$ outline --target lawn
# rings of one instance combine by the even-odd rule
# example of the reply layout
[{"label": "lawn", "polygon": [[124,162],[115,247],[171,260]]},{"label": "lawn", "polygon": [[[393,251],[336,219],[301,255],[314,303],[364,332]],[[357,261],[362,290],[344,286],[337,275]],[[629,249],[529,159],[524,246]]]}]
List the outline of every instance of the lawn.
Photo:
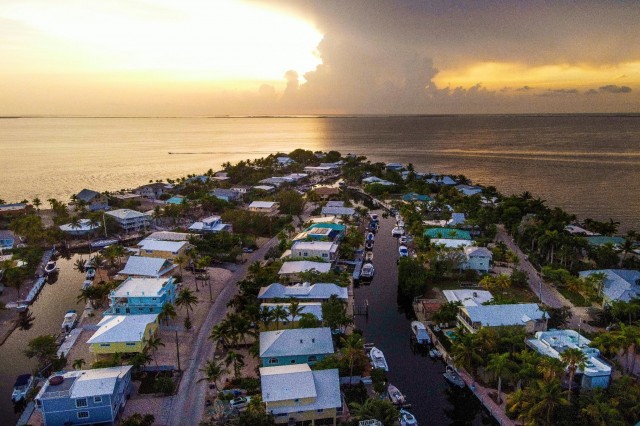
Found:
[{"label": "lawn", "polygon": [[581,294],[570,290],[566,287],[562,286],[556,286],[556,289],[576,307],[587,307],[591,306],[591,302],[587,299],[582,296]]},{"label": "lawn", "polygon": [[138,378],[141,382],[139,390],[139,394],[152,394],[156,393],[154,386],[156,379],[160,377],[167,377],[172,378],[172,372],[166,371],[159,372],[148,372],[140,374]]}]

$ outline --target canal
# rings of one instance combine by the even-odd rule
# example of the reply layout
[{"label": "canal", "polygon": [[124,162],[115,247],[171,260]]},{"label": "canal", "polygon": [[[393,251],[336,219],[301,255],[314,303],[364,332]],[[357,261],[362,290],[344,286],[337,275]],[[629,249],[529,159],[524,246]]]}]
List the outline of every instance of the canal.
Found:
[{"label": "canal", "polygon": [[430,359],[426,354],[413,351],[410,341],[410,332],[411,314],[405,314],[397,303],[398,278],[397,274],[398,240],[390,235],[395,223],[395,218],[380,218],[380,229],[375,238],[373,263],[375,268],[375,275],[370,285],[361,285],[355,289],[356,304],[370,303],[368,317],[356,316],[356,326],[364,332],[365,341],[370,342],[383,351],[389,366],[388,379],[404,394],[411,405],[409,409],[416,417],[420,425],[474,425],[493,424],[492,419],[485,413],[476,397],[467,389],[462,390],[449,387],[442,374],[445,370],[445,365],[442,361]]},{"label": "canal", "polygon": [[[84,307],[84,303],[78,303],[77,298],[84,280],[84,275],[74,269],[73,264],[81,255],[74,255],[70,259],[58,258],[57,265],[60,269],[57,280],[51,284],[45,284],[38,297],[29,309],[28,314],[30,319],[25,321],[14,331],[0,348],[0,403],[0,424],[6,425],[15,424],[19,418],[19,414],[15,413],[11,398],[12,389],[16,376],[23,373],[31,373],[36,366],[36,362],[25,357],[23,351],[31,339],[44,334],[58,334],[61,330],[61,325],[64,315],[68,310],[75,309],[80,315]],[[88,255],[84,255],[85,260]]]}]

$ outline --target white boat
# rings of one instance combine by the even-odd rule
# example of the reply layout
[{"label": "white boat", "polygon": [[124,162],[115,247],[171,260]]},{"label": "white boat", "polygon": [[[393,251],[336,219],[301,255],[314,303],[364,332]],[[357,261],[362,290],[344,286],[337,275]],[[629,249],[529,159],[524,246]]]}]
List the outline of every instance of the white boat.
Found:
[{"label": "white boat", "polygon": [[93,281],[91,280],[85,280],[83,283],[82,289],[86,289],[92,285],[93,283]]},{"label": "white boat", "polygon": [[464,381],[459,375],[452,365],[447,365],[445,373],[443,373],[443,375],[448,382],[454,386],[461,388],[464,388],[466,385]]},{"label": "white boat", "polygon": [[438,359],[442,357],[442,354],[435,348],[434,348],[429,351],[429,356],[433,359]]},{"label": "white boat", "polygon": [[418,423],[414,415],[404,409],[401,409],[399,415],[399,420],[400,426],[416,426],[419,424]]},{"label": "white boat", "polygon": [[69,310],[65,315],[62,324],[62,330],[67,333],[71,331],[76,325],[78,321],[78,316],[76,311],[74,310]]},{"label": "white boat", "polygon": [[44,272],[47,274],[52,273],[56,271],[56,262],[54,261],[49,261],[45,266],[44,268]]},{"label": "white boat", "polygon": [[370,251],[365,254],[365,262],[372,262],[373,260],[373,252]]},{"label": "white boat", "polygon": [[377,222],[378,220],[379,222],[379,218],[377,214],[373,213],[371,213],[370,216],[371,221]]},{"label": "white boat", "polygon": [[90,268],[87,269],[86,274],[86,279],[88,280],[92,280],[95,276],[96,272],[95,268],[90,267]]},{"label": "white boat", "polygon": [[405,396],[400,392],[398,388],[393,385],[389,383],[388,386],[387,391],[388,397],[394,405],[399,405],[401,406],[405,404],[406,400],[405,401]]},{"label": "white boat", "polygon": [[398,249],[400,257],[407,257],[408,255],[408,249],[406,246],[402,245]]},{"label": "white boat", "polygon": [[397,223],[397,227],[404,228],[404,224],[405,225],[403,221],[402,220],[398,220]]},{"label": "white boat", "polygon": [[373,241],[366,241],[365,244],[365,250],[369,251],[373,249],[373,245],[374,245]]},{"label": "white boat", "polygon": [[411,326],[412,331],[418,344],[426,345],[430,343],[430,337],[427,331],[425,326],[422,322],[418,321],[412,321]]},{"label": "white boat", "polygon": [[392,236],[395,237],[399,237],[405,234],[404,228],[396,226],[392,230]]},{"label": "white boat", "polygon": [[372,362],[373,367],[383,369],[384,371],[388,371],[388,366],[386,360],[382,351],[375,347],[372,347],[369,353],[369,356]]},{"label": "white boat", "polygon": [[369,241],[374,241],[375,238],[373,233],[371,232],[369,232],[366,237],[366,240]]},{"label": "white boat", "polygon": [[371,263],[365,263],[362,267],[361,271],[360,276],[363,279],[372,279],[375,273],[375,269]]},{"label": "white boat", "polygon": [[399,243],[404,245],[405,244],[408,242],[408,239],[406,235],[404,235],[399,238]]},{"label": "white boat", "polygon": [[15,403],[20,401],[24,399],[27,395],[33,386],[34,382],[34,377],[30,374],[23,374],[18,376],[14,385],[11,399]]}]

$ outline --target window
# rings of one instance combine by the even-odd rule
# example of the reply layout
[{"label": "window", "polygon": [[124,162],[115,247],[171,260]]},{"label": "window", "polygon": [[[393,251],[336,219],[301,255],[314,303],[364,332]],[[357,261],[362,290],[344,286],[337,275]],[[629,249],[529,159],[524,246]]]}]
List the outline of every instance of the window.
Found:
[{"label": "window", "polygon": [[94,399],[94,403],[99,404],[97,403],[102,403],[102,396],[95,396]]},{"label": "window", "polygon": [[308,255],[307,251],[306,253],[305,251],[303,254],[304,257],[307,257]]},{"label": "window", "polygon": [[153,252],[153,250],[146,250],[144,251],[148,254],[152,254]]},{"label": "window", "polygon": [[317,412],[319,413],[321,413],[325,410],[321,409],[318,409]]},{"label": "window", "polygon": [[313,355],[308,357],[308,362],[316,362],[317,360],[317,356]]},{"label": "window", "polygon": [[128,342],[127,341],[126,346],[134,346],[137,344],[133,342]]},{"label": "window", "polygon": [[85,398],[79,398],[75,400],[76,402],[76,407],[78,408],[83,407],[87,407],[88,405],[87,399]]},{"label": "window", "polygon": [[270,358],[268,362],[270,364],[278,364],[278,362],[279,362],[277,358]]},{"label": "window", "polygon": [[81,411],[77,413],[77,418],[80,419],[84,419],[89,418],[89,412],[87,411]]},{"label": "window", "polygon": [[328,257],[328,254],[327,253],[323,253],[322,256],[324,258]]},{"label": "window", "polygon": [[103,347],[110,347],[110,343],[101,343],[100,346]]},{"label": "window", "polygon": [[296,364],[296,360],[294,359],[292,359],[290,363],[292,364]]}]

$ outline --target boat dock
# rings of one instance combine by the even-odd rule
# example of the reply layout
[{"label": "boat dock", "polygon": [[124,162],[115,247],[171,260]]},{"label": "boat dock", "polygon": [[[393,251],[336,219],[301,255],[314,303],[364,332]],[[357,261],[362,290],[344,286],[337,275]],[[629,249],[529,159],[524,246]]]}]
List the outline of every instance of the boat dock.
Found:
[{"label": "boat dock", "polygon": [[60,357],[67,356],[67,355],[79,337],[83,330],[80,326],[71,330],[68,335],[66,335],[59,348],[57,352],[57,356]]}]

